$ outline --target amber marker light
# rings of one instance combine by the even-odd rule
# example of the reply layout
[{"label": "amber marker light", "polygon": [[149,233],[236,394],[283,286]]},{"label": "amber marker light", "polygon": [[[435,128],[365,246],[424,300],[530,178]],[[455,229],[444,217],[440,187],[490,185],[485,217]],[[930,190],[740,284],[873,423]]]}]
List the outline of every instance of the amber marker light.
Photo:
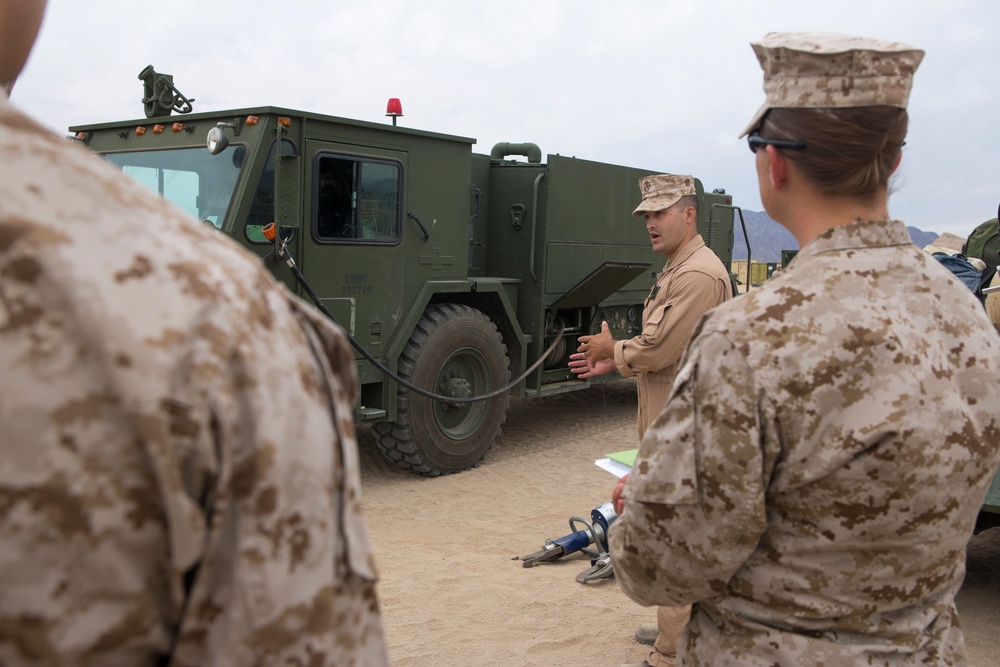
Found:
[{"label": "amber marker light", "polygon": [[135,132],[136,135],[140,136],[145,134],[147,130],[146,127],[142,126],[137,126]]},{"label": "amber marker light", "polygon": [[259,121],[259,117],[255,115],[248,115],[246,119],[245,124],[249,126],[257,125]]},{"label": "amber marker light", "polygon": [[172,124],[172,132],[179,132],[183,130],[184,128],[184,124],[180,122],[176,122]]},{"label": "amber marker light", "polygon": [[277,124],[287,128],[291,128],[291,119],[288,117],[277,117]]},{"label": "amber marker light", "polygon": [[165,128],[165,126],[161,124],[155,124],[153,130],[154,134],[159,134],[164,132]]}]

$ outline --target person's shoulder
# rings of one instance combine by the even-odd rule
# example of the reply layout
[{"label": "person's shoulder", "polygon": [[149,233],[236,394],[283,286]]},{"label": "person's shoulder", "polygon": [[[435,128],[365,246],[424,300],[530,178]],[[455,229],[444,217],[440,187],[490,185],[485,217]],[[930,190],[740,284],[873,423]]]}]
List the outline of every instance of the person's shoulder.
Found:
[{"label": "person's shoulder", "polygon": [[759,331],[754,327],[747,324],[760,317],[776,305],[780,306],[783,297],[775,293],[772,285],[767,284],[731,298],[716,306],[705,315],[707,328],[738,338],[745,336],[752,337],[759,335]]},{"label": "person's shoulder", "polygon": [[677,267],[677,273],[698,273],[707,275],[714,279],[721,277],[728,280],[729,273],[722,261],[709,247],[703,245],[695,250],[686,260]]}]

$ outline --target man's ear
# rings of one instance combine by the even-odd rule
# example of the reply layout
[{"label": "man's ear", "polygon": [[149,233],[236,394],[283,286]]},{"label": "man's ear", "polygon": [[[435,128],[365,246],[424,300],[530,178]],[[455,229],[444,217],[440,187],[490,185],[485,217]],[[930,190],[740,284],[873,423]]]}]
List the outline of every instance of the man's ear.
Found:
[{"label": "man's ear", "polygon": [[697,223],[698,214],[696,208],[693,206],[687,206],[684,211],[684,218],[686,223],[691,223],[696,225]]}]

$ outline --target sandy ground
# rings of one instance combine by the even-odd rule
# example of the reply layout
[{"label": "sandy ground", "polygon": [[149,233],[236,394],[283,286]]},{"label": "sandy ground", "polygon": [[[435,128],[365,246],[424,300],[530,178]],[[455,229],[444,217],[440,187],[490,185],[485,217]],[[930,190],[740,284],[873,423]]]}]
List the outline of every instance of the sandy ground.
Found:
[{"label": "sandy ground", "polygon": [[[552,665],[610,667],[641,661],[649,650],[632,639],[639,624],[654,622],[654,611],[634,604],[619,590],[613,578],[580,585],[575,578],[591,564],[582,552],[527,569],[516,558],[540,550],[546,540],[570,533],[569,517],[590,518],[590,511],[609,499],[615,478],[592,463],[605,453],[635,446],[635,387],[629,379],[590,389],[532,400],[513,401],[501,441],[478,469],[436,480],[408,474],[382,459],[368,428],[359,429],[365,513],[371,530],[381,577],[379,589],[393,667],[444,667],[474,665],[511,667]],[[1000,662],[1000,528],[973,537],[967,585],[958,601],[973,667],[992,667]]]}]

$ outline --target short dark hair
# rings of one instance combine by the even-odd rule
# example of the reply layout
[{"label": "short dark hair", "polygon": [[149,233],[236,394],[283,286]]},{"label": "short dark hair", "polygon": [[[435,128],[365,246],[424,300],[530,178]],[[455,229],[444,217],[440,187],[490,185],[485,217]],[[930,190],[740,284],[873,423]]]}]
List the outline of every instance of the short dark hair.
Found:
[{"label": "short dark hair", "polygon": [[688,207],[693,207],[695,210],[697,215],[699,211],[698,197],[695,195],[684,195],[676,202],[670,208],[677,207],[682,211]]}]

